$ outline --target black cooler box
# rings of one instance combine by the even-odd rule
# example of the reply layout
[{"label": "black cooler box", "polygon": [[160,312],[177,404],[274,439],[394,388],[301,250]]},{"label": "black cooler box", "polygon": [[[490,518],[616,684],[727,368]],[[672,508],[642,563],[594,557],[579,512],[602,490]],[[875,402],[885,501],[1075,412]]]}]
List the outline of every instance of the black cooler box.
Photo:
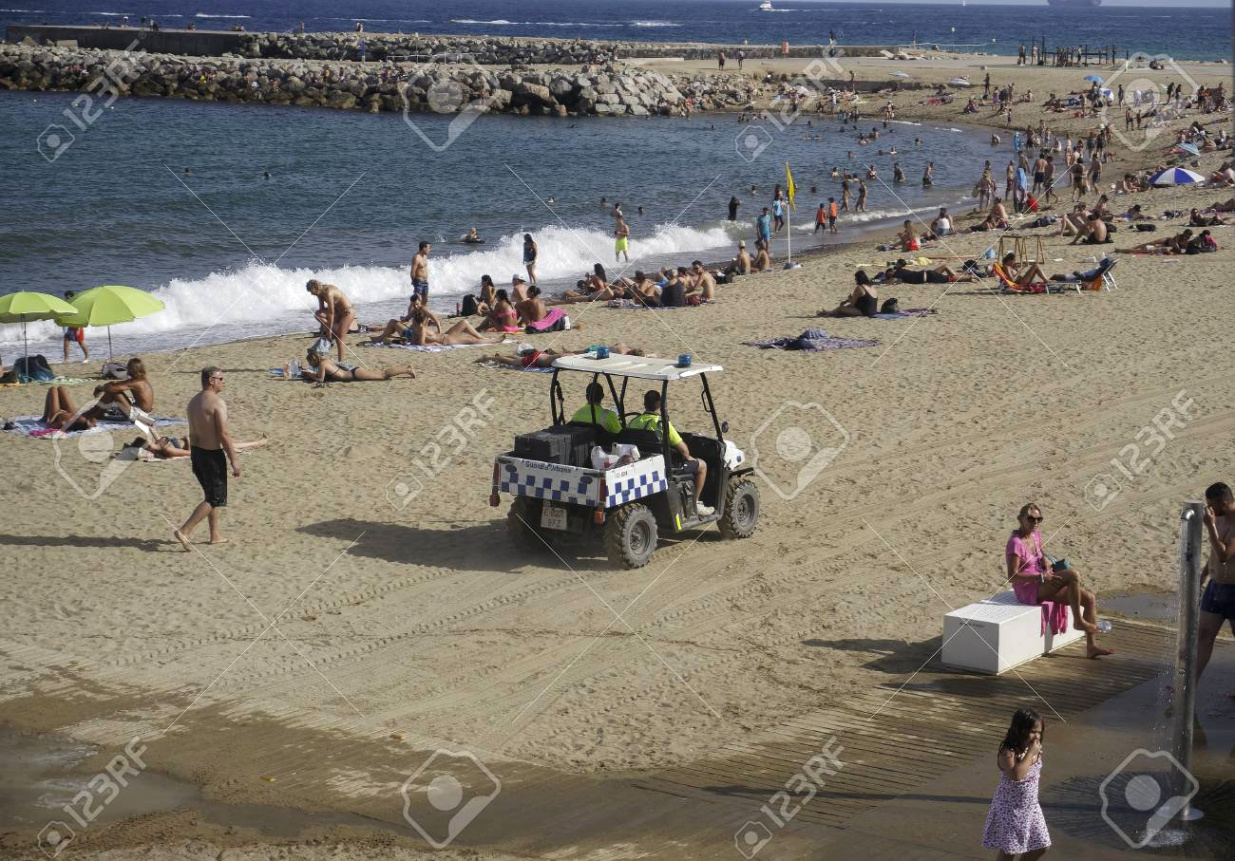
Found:
[{"label": "black cooler box", "polygon": [[543,462],[582,467],[590,466],[590,451],[596,440],[596,431],[592,426],[566,425],[555,426],[541,431],[515,436],[514,456]]}]

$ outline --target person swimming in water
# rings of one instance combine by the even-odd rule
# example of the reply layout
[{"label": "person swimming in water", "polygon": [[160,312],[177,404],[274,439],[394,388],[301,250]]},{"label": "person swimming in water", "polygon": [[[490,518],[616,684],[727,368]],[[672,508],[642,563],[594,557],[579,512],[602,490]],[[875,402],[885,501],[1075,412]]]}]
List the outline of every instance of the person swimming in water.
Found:
[{"label": "person swimming in water", "polygon": [[468,244],[483,244],[484,241],[478,234],[477,230],[474,226],[466,235],[461,238],[461,241]]}]

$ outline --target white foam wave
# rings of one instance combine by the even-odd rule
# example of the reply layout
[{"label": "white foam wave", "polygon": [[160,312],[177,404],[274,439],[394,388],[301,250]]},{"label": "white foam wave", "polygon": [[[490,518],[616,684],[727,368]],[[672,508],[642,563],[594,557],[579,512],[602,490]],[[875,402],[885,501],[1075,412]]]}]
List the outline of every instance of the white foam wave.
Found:
[{"label": "white foam wave", "polygon": [[[125,336],[159,335],[218,325],[265,331],[267,321],[307,318],[317,303],[305,290],[305,283],[312,278],[336,285],[358,306],[404,300],[411,293],[406,266],[346,266],[323,269],[275,268],[253,261],[244,266],[210,274],[199,279],[175,279],[151,292],[165,304],[165,311],[124,325]],[[431,297],[458,296],[477,289],[482,274],[489,274],[499,286],[509,283],[512,274],[525,274],[522,259],[522,233],[510,234],[476,252],[461,251],[438,256],[442,246],[437,246],[430,263]],[[537,280],[547,281],[582,278],[598,261],[612,269],[613,236],[594,228],[573,230],[556,225],[532,231],[539,249]],[[732,245],[733,238],[723,225],[700,228],[664,223],[643,236],[638,231],[630,238],[631,272],[646,258],[650,267],[672,256]],[[29,325],[30,341],[53,339],[56,333],[55,324],[44,322]],[[0,328],[0,344],[22,343],[20,327]]]},{"label": "white foam wave", "polygon": [[201,19],[249,19],[253,16],[245,15],[232,15],[224,14],[198,13],[194,17]]},{"label": "white foam wave", "polygon": [[632,21],[631,25],[635,27],[646,28],[665,28],[669,27],[674,28],[682,26],[677,22],[658,21]]},{"label": "white foam wave", "polygon": [[514,25],[515,22],[503,19],[487,20],[465,19],[451,19],[451,23],[471,25],[488,25],[507,26]]}]

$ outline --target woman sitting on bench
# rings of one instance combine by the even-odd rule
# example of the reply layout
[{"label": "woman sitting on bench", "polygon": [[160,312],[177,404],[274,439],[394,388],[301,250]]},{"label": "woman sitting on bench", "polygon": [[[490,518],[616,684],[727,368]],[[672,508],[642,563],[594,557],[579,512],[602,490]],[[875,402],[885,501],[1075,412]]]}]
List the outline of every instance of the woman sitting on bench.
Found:
[{"label": "woman sitting on bench", "polygon": [[1021,508],[1018,517],[1019,527],[1012,532],[1005,549],[1007,575],[1018,600],[1023,604],[1036,605],[1048,601],[1067,604],[1071,608],[1074,626],[1086,633],[1088,657],[1093,658],[1113,654],[1111,650],[1098,647],[1094,641],[1097,633],[1096,598],[1092,592],[1081,588],[1079,572],[1069,567],[1062,561],[1051,564],[1042,550],[1042,541],[1038,526],[1043,520],[1040,509],[1030,502]]}]

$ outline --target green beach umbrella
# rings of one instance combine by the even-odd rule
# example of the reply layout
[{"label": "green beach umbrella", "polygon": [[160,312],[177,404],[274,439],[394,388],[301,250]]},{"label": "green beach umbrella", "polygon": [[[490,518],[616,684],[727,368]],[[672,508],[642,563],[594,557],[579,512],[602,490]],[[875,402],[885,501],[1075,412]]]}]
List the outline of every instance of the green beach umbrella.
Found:
[{"label": "green beach umbrella", "polygon": [[26,334],[26,325],[28,321],[54,319],[65,313],[73,313],[76,309],[64,300],[50,294],[22,291],[0,297],[0,323],[11,323],[20,322],[22,326],[26,360],[28,364],[28,342]]},{"label": "green beach umbrella", "polygon": [[112,356],[110,326],[125,323],[164,310],[164,303],[148,293],[129,286],[117,285],[105,285],[89,289],[75,296],[72,301],[70,313],[55,317],[60,324],[68,327],[103,326],[108,327],[109,360]]}]

